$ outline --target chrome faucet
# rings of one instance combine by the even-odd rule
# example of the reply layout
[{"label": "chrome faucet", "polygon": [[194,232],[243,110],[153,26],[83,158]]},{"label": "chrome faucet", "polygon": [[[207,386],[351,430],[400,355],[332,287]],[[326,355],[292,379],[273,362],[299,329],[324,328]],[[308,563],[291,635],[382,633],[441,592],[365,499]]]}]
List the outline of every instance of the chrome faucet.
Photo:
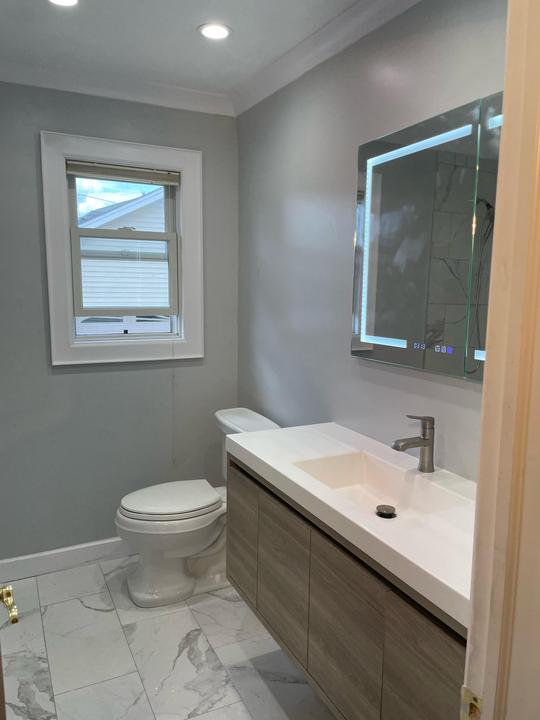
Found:
[{"label": "chrome faucet", "polygon": [[394,441],[392,448],[397,451],[402,452],[412,448],[420,448],[420,456],[418,468],[420,472],[430,473],[435,471],[433,460],[434,454],[434,442],[435,426],[434,417],[430,416],[424,416],[406,415],[411,419],[420,420],[422,429],[421,436],[399,439]]}]

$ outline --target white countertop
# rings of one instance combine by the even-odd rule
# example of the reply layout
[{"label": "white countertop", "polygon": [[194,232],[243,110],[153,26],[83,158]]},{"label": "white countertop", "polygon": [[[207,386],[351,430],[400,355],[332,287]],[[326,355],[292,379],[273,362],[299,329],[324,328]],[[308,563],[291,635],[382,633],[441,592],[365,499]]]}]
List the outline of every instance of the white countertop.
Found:
[{"label": "white countertop", "polygon": [[[476,484],[446,471],[437,469],[432,475],[416,472],[417,460],[412,456],[394,451],[388,446],[334,423],[314,425],[229,435],[225,443],[228,452],[302,507],[464,627],[469,625],[470,593]],[[298,466],[306,461],[329,457],[344,456],[344,460],[359,452],[365,452],[405,471],[402,496],[391,499],[398,510],[398,517],[392,520],[383,520],[375,515],[375,508],[364,508],[345,495],[334,492],[329,486]]]}]

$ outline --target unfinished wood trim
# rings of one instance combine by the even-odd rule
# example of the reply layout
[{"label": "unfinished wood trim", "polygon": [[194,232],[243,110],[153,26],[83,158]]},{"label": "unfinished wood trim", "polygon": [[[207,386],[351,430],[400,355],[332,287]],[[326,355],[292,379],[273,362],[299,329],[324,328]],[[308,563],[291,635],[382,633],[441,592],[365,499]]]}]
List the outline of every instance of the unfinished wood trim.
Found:
[{"label": "unfinished wood trim", "polygon": [[537,716],[540,700],[540,629],[531,611],[540,598],[540,575],[536,558],[540,504],[539,472],[540,458],[538,438],[532,437],[540,422],[540,190],[540,45],[537,37],[540,26],[540,3],[536,0],[509,0],[509,8],[504,108],[505,121],[502,134],[491,279],[482,420],[482,433],[473,572],[472,619],[470,630],[465,685],[476,696],[483,699],[482,720],[512,720]]},{"label": "unfinished wood trim", "polygon": [[6,720],[5,707],[5,696],[4,692],[3,671],[1,650],[0,648],[0,720]]}]

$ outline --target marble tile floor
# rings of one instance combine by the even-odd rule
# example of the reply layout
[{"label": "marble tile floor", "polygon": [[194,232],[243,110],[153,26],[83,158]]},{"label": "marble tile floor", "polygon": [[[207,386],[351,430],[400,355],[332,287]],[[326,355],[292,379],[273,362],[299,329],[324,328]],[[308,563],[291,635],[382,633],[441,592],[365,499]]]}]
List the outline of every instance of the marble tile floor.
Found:
[{"label": "marble tile floor", "polygon": [[125,580],[137,559],[131,556],[12,582],[21,620],[11,627],[0,614],[0,641],[4,671],[7,720],[189,720],[332,720],[328,711],[316,697],[302,674],[294,667],[234,590],[230,587],[163,608],[140,609],[130,601]]}]

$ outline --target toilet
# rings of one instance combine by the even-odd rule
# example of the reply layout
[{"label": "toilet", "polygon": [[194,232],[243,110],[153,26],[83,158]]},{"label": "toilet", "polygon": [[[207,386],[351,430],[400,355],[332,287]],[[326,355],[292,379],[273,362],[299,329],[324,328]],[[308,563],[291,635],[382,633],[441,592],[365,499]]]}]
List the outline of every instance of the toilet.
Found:
[{"label": "toilet", "polygon": [[[122,498],[115,520],[117,533],[139,557],[139,562],[126,581],[132,601],[140,607],[154,607],[176,603],[192,595],[211,591],[227,585],[225,563],[226,537],[226,490],[224,486],[214,488],[204,479],[171,482],[150,486],[131,493]],[[227,434],[280,428],[273,421],[247,408],[234,408],[216,411],[215,417],[223,436],[223,452],[222,475],[226,481],[226,459],[225,438]]]}]

